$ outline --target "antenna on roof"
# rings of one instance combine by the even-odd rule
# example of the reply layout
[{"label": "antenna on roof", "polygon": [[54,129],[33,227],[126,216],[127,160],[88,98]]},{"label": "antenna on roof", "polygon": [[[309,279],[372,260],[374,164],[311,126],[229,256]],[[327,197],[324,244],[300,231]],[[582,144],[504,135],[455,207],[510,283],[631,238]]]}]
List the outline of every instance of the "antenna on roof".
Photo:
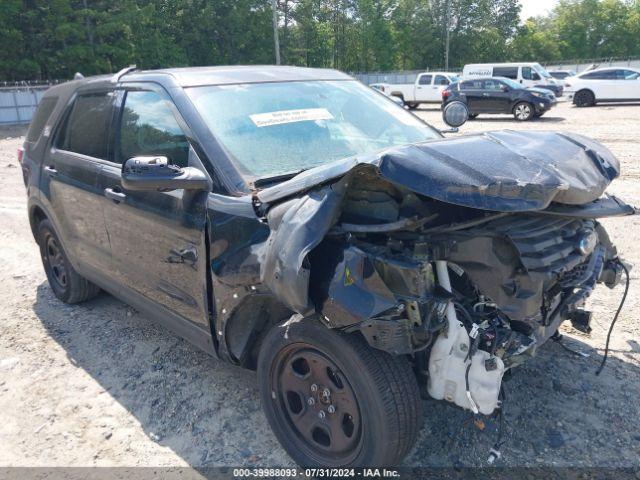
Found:
[{"label": "antenna on roof", "polygon": [[119,71],[115,74],[113,76],[111,80],[113,83],[117,83],[121,78],[122,77],[128,73],[137,69],[137,68],[135,64],[124,68]]},{"label": "antenna on roof", "polygon": [[86,78],[84,76],[84,75],[79,72],[76,72],[74,75],[73,80],[78,80]]}]

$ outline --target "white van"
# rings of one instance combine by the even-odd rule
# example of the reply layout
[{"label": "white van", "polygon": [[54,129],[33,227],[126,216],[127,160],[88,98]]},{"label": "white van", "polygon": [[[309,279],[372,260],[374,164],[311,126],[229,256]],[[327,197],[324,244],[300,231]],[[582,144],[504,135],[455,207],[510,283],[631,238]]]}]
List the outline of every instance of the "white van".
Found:
[{"label": "white van", "polygon": [[462,79],[467,79],[493,77],[503,77],[511,79],[520,83],[526,87],[536,87],[545,88],[553,91],[556,96],[562,96],[563,86],[555,79],[538,63],[531,63],[524,62],[520,63],[498,63],[476,64],[469,64],[464,66],[462,74]]}]

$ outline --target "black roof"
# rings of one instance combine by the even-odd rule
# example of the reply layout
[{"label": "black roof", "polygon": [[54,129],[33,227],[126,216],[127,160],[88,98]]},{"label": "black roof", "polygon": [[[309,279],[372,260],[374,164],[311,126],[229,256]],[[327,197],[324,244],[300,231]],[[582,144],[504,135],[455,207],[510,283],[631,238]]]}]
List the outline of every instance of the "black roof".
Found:
[{"label": "black roof", "polygon": [[[258,65],[254,66],[220,66],[175,68],[152,70],[135,70],[119,75],[119,82],[123,83],[132,82],[155,81],[166,86],[175,85],[182,87],[213,85],[225,85],[255,83],[298,81],[327,80],[354,80],[348,75],[336,70],[285,66]],[[97,87],[108,86],[115,83],[116,74],[108,74],[72,80],[48,89],[45,95],[69,95],[77,89],[92,86]]]},{"label": "black roof", "polygon": [[223,85],[253,83],[317,80],[353,80],[350,76],[336,70],[283,66],[261,65],[257,66],[226,66],[171,68],[166,69],[129,72],[120,79],[124,82],[133,81],[141,81],[151,75],[167,75],[172,76],[176,84],[183,87],[209,85]]}]

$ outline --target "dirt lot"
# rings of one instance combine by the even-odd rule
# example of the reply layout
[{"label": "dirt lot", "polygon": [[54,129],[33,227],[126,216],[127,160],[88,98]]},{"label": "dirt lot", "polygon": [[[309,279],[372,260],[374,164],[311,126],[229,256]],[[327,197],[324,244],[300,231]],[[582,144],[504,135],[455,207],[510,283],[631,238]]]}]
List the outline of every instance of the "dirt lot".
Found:
[{"label": "dirt lot", "polygon": [[[22,142],[23,129],[0,130],[0,283],[3,287],[0,308],[0,466],[206,466],[229,465],[258,466],[291,465],[291,461],[278,444],[261,411],[254,374],[215,361],[107,294],[85,304],[69,307],[56,300],[48,287],[27,222],[25,193],[15,151]],[[610,360],[601,377],[593,375],[604,348],[606,331],[622,293],[622,286],[611,291],[601,286],[592,297],[591,306],[595,313],[594,331],[590,338],[566,327],[566,344],[590,355],[582,359],[551,341],[539,356],[515,372],[507,387],[506,437],[501,464],[511,466],[640,466],[640,282],[634,269],[629,297],[616,327]],[[615,181],[610,191],[640,206],[640,105],[577,109],[563,103],[537,122],[517,123],[507,116],[480,118],[462,127],[462,133],[498,129],[554,129],[583,133],[605,143],[622,162],[622,178]],[[483,464],[495,437],[496,420],[488,419],[483,431],[473,425],[469,414],[435,401],[424,401],[424,426],[416,447],[404,463],[409,466],[470,466]],[[604,221],[614,241],[628,262],[640,263],[640,216]],[[443,126],[438,109],[421,109],[418,114],[437,126]]]}]

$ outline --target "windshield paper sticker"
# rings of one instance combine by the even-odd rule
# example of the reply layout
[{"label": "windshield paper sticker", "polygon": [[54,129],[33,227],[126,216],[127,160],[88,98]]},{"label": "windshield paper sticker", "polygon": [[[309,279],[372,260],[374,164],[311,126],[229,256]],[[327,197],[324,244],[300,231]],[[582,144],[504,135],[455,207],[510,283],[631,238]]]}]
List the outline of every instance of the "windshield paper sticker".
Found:
[{"label": "windshield paper sticker", "polygon": [[334,118],[332,114],[325,108],[314,108],[310,109],[306,109],[288,110],[264,113],[250,115],[250,118],[257,127],[262,127],[297,122],[323,120],[329,120]]}]

